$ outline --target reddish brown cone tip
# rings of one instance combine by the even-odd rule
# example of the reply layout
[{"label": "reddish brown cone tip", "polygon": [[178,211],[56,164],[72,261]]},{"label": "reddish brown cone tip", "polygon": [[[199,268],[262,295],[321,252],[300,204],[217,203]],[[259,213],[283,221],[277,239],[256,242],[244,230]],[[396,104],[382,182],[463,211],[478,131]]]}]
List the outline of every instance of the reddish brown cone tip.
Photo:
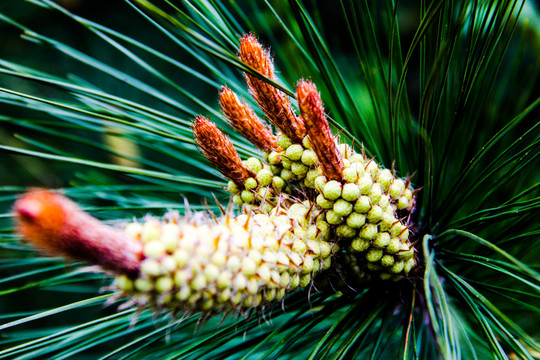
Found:
[{"label": "reddish brown cone tip", "polygon": [[344,165],[327,120],[321,98],[316,87],[312,82],[301,79],[297,85],[297,98],[301,114],[309,136],[312,147],[316,154],[321,165],[324,175],[333,180],[341,181]]},{"label": "reddish brown cone tip", "polygon": [[263,124],[252,109],[247,103],[241,101],[235,93],[227,86],[223,86],[219,95],[219,101],[222,113],[228,118],[232,127],[244,137],[258,148],[264,151],[269,152],[277,148],[277,139],[270,129]]},{"label": "reddish brown cone tip", "polygon": [[193,126],[193,131],[196,141],[200,148],[202,154],[226,177],[236,183],[239,187],[243,188],[245,181],[249,178],[254,176],[243,164],[240,157],[232,144],[229,140],[217,127],[214,123],[202,116],[196,116]]},{"label": "reddish brown cone tip", "polygon": [[14,209],[18,224],[17,229],[18,233],[31,242],[39,249],[51,255],[67,257],[72,259],[81,260],[100,266],[107,270],[134,276],[138,271],[142,254],[142,247],[140,243],[123,232],[106,225],[83,211],[73,202],[61,194],[42,190],[34,190],[27,193],[15,202]]},{"label": "reddish brown cone tip", "polygon": [[[273,86],[253,76],[246,74],[246,79],[249,91],[271,123],[283,132],[284,134],[295,142],[301,143],[302,139],[305,134],[305,128],[301,118],[297,116],[293,110],[287,97],[284,93]],[[264,49],[253,34],[246,34],[240,40],[240,45],[239,58],[248,65],[270,79],[275,80],[273,61],[268,50]]]}]

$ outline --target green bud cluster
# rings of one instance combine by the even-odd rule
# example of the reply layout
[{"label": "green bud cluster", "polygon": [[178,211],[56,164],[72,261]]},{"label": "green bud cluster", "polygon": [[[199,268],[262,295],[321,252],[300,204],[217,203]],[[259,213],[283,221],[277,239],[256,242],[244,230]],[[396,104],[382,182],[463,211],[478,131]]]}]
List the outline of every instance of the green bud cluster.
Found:
[{"label": "green bud cluster", "polygon": [[328,241],[331,229],[320,230],[314,225],[321,214],[311,209],[308,202],[294,204],[287,208],[277,207],[269,214],[244,214],[236,217],[226,216],[216,221],[204,214],[197,213],[188,218],[169,216],[167,221],[151,218],[129,224],[124,228],[125,232],[142,243],[144,259],[141,264],[138,276],[132,279],[124,275],[117,276],[115,283],[122,296],[129,297],[140,307],[149,307],[159,310],[165,309],[174,313],[182,311],[213,313],[236,310],[245,311],[283,298],[287,292],[308,286],[316,274],[329,268],[331,264],[331,255],[337,246]]},{"label": "green bud cluster", "polygon": [[397,280],[407,275],[416,264],[413,247],[409,239],[409,230],[397,217],[397,211],[410,211],[414,206],[414,194],[409,183],[395,176],[390,170],[382,168],[375,162],[358,153],[350,145],[337,143],[344,164],[342,181],[329,180],[324,176],[319,166],[315,152],[311,148],[308,136],[304,137],[302,144],[294,143],[282,134],[277,137],[280,148],[265,154],[266,164],[255,158],[248,158],[243,164],[256,176],[245,180],[243,189],[239,189],[233,182],[229,182],[228,189],[233,195],[233,202],[243,207],[244,212],[252,211],[269,214],[285,199],[294,204],[294,191],[298,189],[314,191],[315,195],[311,204],[320,211],[319,223],[324,222],[331,237],[338,240],[352,253],[364,272],[377,275],[383,279]]},{"label": "green bud cluster", "polygon": [[379,167],[375,162],[356,152],[348,144],[339,144],[338,148],[342,156],[344,164],[342,181],[330,180],[321,175],[315,179],[312,187],[319,193],[315,200],[322,213],[326,222],[334,228],[333,235],[342,243],[347,243],[348,252],[355,254],[354,259],[361,268],[359,273],[374,273],[383,279],[399,280],[408,274],[416,264],[413,246],[409,240],[410,231],[397,217],[397,211],[404,210],[410,211],[414,205],[413,192],[408,183],[396,177],[390,170]]},{"label": "green bud cluster", "polygon": [[249,158],[243,163],[255,176],[244,181],[243,188],[239,188],[234,182],[229,181],[227,189],[232,195],[232,201],[246,210],[255,210],[265,213],[269,213],[283,197],[288,198],[293,189],[302,189],[313,187],[315,179],[323,174],[319,168],[316,154],[309,145],[309,138],[305,137],[302,144],[293,143],[287,136],[281,134],[277,137],[280,148],[264,154],[265,163],[254,157]]}]

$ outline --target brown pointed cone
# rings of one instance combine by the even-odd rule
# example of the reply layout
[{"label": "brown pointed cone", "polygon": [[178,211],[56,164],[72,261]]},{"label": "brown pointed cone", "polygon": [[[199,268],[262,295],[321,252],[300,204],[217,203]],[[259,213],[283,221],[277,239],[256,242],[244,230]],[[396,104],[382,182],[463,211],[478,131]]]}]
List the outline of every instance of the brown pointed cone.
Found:
[{"label": "brown pointed cone", "polygon": [[277,139],[270,129],[263,124],[249,105],[239,99],[237,95],[227,86],[223,86],[219,96],[219,101],[222,113],[228,118],[232,127],[244,137],[258,148],[264,151],[269,152],[277,148]]},{"label": "brown pointed cone", "polygon": [[97,265],[119,274],[134,276],[138,273],[140,264],[142,260],[142,246],[140,242],[130,237],[122,231],[106,225],[83,211],[72,201],[60,194],[48,191],[35,190],[27,193],[15,202],[14,209],[18,224],[17,229],[18,233],[31,242],[39,249],[51,255],[68,257],[72,259],[81,260]]},{"label": "brown pointed cone", "polygon": [[[250,92],[271,123],[279,129],[287,136],[296,142],[300,144],[305,134],[305,128],[301,118],[297,116],[293,110],[287,97],[284,93],[273,86],[251,75],[246,74],[246,79],[248,86]],[[270,79],[275,80],[275,76],[273,62],[268,51],[262,47],[253,34],[246,34],[241,39],[239,57],[242,61]]]},{"label": "brown pointed cone", "polygon": [[193,125],[193,131],[196,141],[200,148],[201,152],[223,175],[237,184],[240,188],[244,188],[244,182],[250,177],[254,176],[243,164],[238,154],[230,140],[218,129],[216,125],[209,120],[201,116],[197,116]]},{"label": "brown pointed cone", "polygon": [[297,85],[297,98],[301,114],[303,118],[312,147],[316,154],[320,163],[323,172],[329,179],[341,181],[344,167],[343,161],[336,144],[325,115],[322,101],[316,87],[312,82],[301,79]]}]

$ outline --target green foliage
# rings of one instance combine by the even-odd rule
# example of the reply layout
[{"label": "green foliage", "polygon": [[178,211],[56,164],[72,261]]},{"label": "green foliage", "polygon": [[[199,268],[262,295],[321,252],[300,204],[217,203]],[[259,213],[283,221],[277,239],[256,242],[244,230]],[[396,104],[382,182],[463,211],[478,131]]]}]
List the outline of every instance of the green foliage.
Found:
[{"label": "green foliage", "polygon": [[[540,19],[531,1],[346,1],[310,4],[299,1],[206,1],[128,0],[115,6],[111,16],[94,14],[89,9],[69,10],[52,0],[35,0],[2,6],[1,29],[8,35],[0,60],[0,310],[0,358],[116,358],[211,359],[222,358],[296,358],[325,359],[358,358],[531,359],[539,355],[540,285],[540,221],[540,134],[538,84],[540,68]],[[82,264],[65,264],[60,260],[41,257],[13,233],[10,206],[26,186],[57,187],[103,220],[128,219],[171,209],[184,210],[183,195],[197,208],[205,208],[204,199],[217,198],[226,202],[225,183],[196,150],[189,126],[194,116],[201,113],[214,119],[231,137],[242,157],[258,154],[227,125],[217,109],[217,91],[223,83],[248,98],[241,71],[261,77],[236,58],[239,35],[252,31],[271,48],[280,77],[277,85],[291,95],[297,78],[307,77],[317,84],[336,130],[358,147],[361,142],[370,156],[404,176],[411,175],[415,188],[421,188],[414,220],[418,226],[416,246],[424,262],[421,277],[395,285],[375,284],[345,294],[322,291],[297,292],[265,313],[242,319],[164,319],[147,312],[137,314],[106,302],[110,295],[97,295],[110,279],[84,270]]]}]

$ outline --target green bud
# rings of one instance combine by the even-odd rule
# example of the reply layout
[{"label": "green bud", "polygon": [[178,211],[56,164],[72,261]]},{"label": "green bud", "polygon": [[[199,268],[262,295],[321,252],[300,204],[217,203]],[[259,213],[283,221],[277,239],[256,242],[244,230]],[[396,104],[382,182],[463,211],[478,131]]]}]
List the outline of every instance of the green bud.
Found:
[{"label": "green bud", "polygon": [[295,178],[295,174],[291,171],[286,169],[283,169],[281,172],[281,178],[286,182],[293,180]]},{"label": "green bud", "polygon": [[292,144],[286,149],[285,154],[285,155],[289,160],[294,161],[299,161],[302,157],[304,150],[301,144]]},{"label": "green bud", "polygon": [[339,237],[346,238],[350,238],[355,236],[356,234],[356,230],[346,225],[339,225],[336,229],[336,235]]},{"label": "green bud", "polygon": [[285,157],[283,157],[281,162],[281,166],[285,169],[286,169],[290,170],[293,162],[287,158]]},{"label": "green bud", "polygon": [[394,263],[394,257],[390,255],[387,254],[383,256],[380,261],[382,266],[387,267],[389,267],[393,265]]},{"label": "green bud", "polygon": [[342,188],[341,184],[337,181],[333,180],[328,182],[324,185],[323,191],[323,195],[328,199],[331,200],[335,200],[339,198],[341,196]]},{"label": "green bud", "polygon": [[405,264],[405,261],[398,261],[393,264],[393,265],[390,269],[391,272],[396,274],[401,272],[404,268]]},{"label": "green bud", "polygon": [[298,162],[294,162],[291,166],[291,170],[293,173],[294,174],[300,177],[304,176],[308,171],[310,169],[305,165],[303,164]]},{"label": "green bud", "polygon": [[253,202],[255,198],[255,197],[254,193],[248,190],[243,190],[241,193],[241,198],[245,204],[246,203],[249,204]]},{"label": "green bud", "polygon": [[356,182],[358,178],[358,174],[355,165],[351,165],[353,166],[348,167],[343,170],[343,178],[346,182],[350,183],[354,183]]},{"label": "green bud", "polygon": [[281,133],[278,137],[277,141],[278,145],[279,146],[283,149],[287,149],[292,143],[291,139],[286,136],[282,134]]},{"label": "green bud", "polygon": [[380,184],[376,183],[374,183],[369,193],[369,196],[372,204],[377,204],[381,198],[383,193]]},{"label": "green bud", "polygon": [[386,231],[390,229],[397,220],[394,216],[393,214],[385,213],[384,213],[382,217],[382,219],[379,225],[381,231]]},{"label": "green bud", "polygon": [[367,269],[373,272],[378,272],[384,269],[380,264],[371,262],[368,262],[366,265]]},{"label": "green bud", "polygon": [[302,155],[301,159],[302,163],[308,166],[313,166],[317,164],[318,162],[317,156],[313,150],[305,150]]},{"label": "green bud", "polygon": [[408,260],[414,257],[414,247],[410,246],[412,247],[409,250],[405,251],[401,251],[397,253],[397,255],[400,259],[404,260]]},{"label": "green bud", "polygon": [[368,196],[360,196],[354,205],[354,211],[360,213],[367,213],[371,208],[371,204],[370,200]]},{"label": "green bud", "polygon": [[302,140],[302,144],[306,149],[310,149],[312,148],[310,140],[308,135],[306,135]]},{"label": "green bud", "polygon": [[343,186],[342,194],[342,198],[348,201],[349,201],[353,202],[357,200],[360,194],[360,190],[359,186],[353,183],[348,183]]},{"label": "green bud", "polygon": [[351,246],[351,247],[354,251],[358,252],[362,252],[366,250],[370,247],[370,241],[368,240],[363,239],[359,237],[357,237],[352,241]]},{"label": "green bud", "polygon": [[272,172],[268,169],[262,169],[257,173],[256,177],[257,181],[260,186],[267,186],[271,184],[273,176]]},{"label": "green bud", "polygon": [[167,276],[163,276],[163,277],[158,278],[155,283],[155,287],[156,291],[160,293],[164,293],[169,291],[172,289],[173,285],[173,281],[171,277]]},{"label": "green bud", "polygon": [[338,199],[334,204],[333,209],[335,213],[341,216],[345,216],[349,215],[352,211],[353,209],[353,205],[349,202],[342,199]]},{"label": "green bud", "polygon": [[413,192],[410,188],[406,188],[406,190],[404,192],[403,196],[405,196],[409,201],[413,199]]},{"label": "green bud", "polygon": [[398,237],[405,228],[405,226],[399,222],[397,222],[393,224],[393,225],[390,229],[390,233],[392,236],[393,237]]},{"label": "green bud", "polygon": [[362,214],[355,212],[353,212],[347,217],[346,224],[352,228],[359,228],[363,226],[364,225],[366,221],[366,217]]},{"label": "green bud", "polygon": [[133,290],[133,285],[134,287],[133,281],[126,276],[124,275],[118,275],[115,280],[115,284],[117,285],[120,290],[128,292]]},{"label": "green bud", "polygon": [[360,233],[360,237],[367,240],[371,240],[375,239],[375,238],[378,233],[377,229],[377,225],[371,224],[366,224],[361,228]]},{"label": "green bud", "polygon": [[326,185],[327,181],[327,180],[326,176],[322,175],[318,177],[317,177],[314,182],[315,188],[318,192],[322,193],[325,185]]},{"label": "green bud", "polygon": [[369,193],[373,184],[373,182],[370,176],[362,176],[358,181],[357,183],[360,189],[361,194],[365,194],[364,195]]},{"label": "green bud", "polygon": [[321,231],[326,231],[329,229],[329,225],[326,221],[321,218],[323,217],[319,217],[316,221],[316,228]]},{"label": "green bud", "polygon": [[279,153],[275,151],[271,151],[268,155],[268,163],[272,165],[275,165],[280,163],[281,161],[281,153]]},{"label": "green bud", "polygon": [[374,179],[375,179],[379,171],[379,168],[376,162],[372,160],[371,160],[365,167],[366,172],[370,174],[373,180]]},{"label": "green bud", "polygon": [[383,211],[381,207],[377,205],[375,205],[368,211],[367,216],[367,218],[369,222],[373,223],[377,223],[381,220],[383,215]]},{"label": "green bud", "polygon": [[262,164],[259,159],[253,157],[249,157],[245,162],[245,165],[248,170],[255,174],[261,170],[262,168]]},{"label": "green bud", "polygon": [[405,184],[403,180],[399,179],[395,179],[391,186],[390,185],[389,194],[391,198],[395,199],[401,196],[405,190]]},{"label": "green bud", "polygon": [[405,228],[401,233],[399,236],[399,239],[400,237],[401,241],[405,241],[404,242],[408,240],[409,234],[410,232],[408,228]]},{"label": "green bud", "polygon": [[284,186],[285,185],[285,181],[280,177],[278,176],[274,176],[272,179],[272,187],[278,192],[280,192]]},{"label": "green bud", "polygon": [[374,263],[379,261],[383,256],[383,251],[380,249],[370,249],[366,254],[366,260]]},{"label": "green bud", "polygon": [[137,278],[134,283],[136,290],[137,290],[141,292],[148,292],[152,290],[154,286],[153,286],[152,282],[146,279],[141,278]]},{"label": "green bud", "polygon": [[400,247],[401,243],[399,239],[394,237],[393,239],[392,237],[386,248],[386,252],[390,254],[394,254],[398,252],[400,249]]},{"label": "green bud", "polygon": [[162,242],[159,240],[154,240],[144,244],[144,254],[145,254],[147,258],[155,258],[160,257],[165,254],[166,249]]},{"label": "green bud", "polygon": [[334,206],[334,201],[331,201],[327,199],[321,194],[319,194],[316,199],[317,204],[322,208],[325,209],[332,209]]},{"label": "green bud", "polygon": [[239,192],[240,191],[236,183],[231,180],[230,180],[227,185],[227,189],[230,193],[235,194]]},{"label": "green bud", "polygon": [[270,165],[270,169],[273,175],[279,175],[282,169],[282,166],[274,165]]},{"label": "green bud", "polygon": [[398,201],[397,206],[398,209],[404,209],[408,207],[409,205],[409,201],[406,196],[401,196]]},{"label": "green bud", "polygon": [[381,232],[383,233],[378,233],[373,243],[375,247],[381,248],[385,247],[390,243],[391,239],[390,234],[386,232]]},{"label": "green bud", "polygon": [[377,175],[377,181],[385,192],[390,188],[391,183],[394,178],[394,177],[390,170],[386,169],[382,169],[384,170],[379,171]]},{"label": "green bud", "polygon": [[249,190],[249,189],[253,189],[257,187],[258,185],[258,181],[253,178],[248,178],[244,183],[245,188]]},{"label": "green bud", "polygon": [[416,262],[414,258],[409,258],[411,259],[407,260],[404,266],[404,270],[405,274],[408,274],[416,264]]},{"label": "green bud", "polygon": [[326,220],[328,223],[332,225],[336,225],[341,224],[342,220],[342,217],[333,211],[331,210],[330,210],[326,212]]},{"label": "green bud", "polygon": [[390,204],[390,199],[388,195],[384,194],[381,197],[381,198],[378,203],[378,204],[383,210],[387,208]]},{"label": "green bud", "polygon": [[379,276],[381,280],[386,281],[391,279],[392,278],[392,274],[387,273],[383,272],[378,274],[380,275]]}]

